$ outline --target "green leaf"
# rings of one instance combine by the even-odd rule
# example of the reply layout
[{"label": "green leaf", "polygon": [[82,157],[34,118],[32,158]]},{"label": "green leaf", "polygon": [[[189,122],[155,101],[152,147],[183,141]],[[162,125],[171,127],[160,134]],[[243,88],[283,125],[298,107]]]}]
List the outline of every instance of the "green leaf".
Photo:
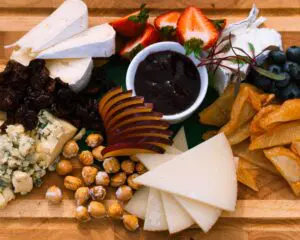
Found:
[{"label": "green leaf", "polygon": [[248,42],[248,45],[253,57],[255,57],[255,50],[254,45],[250,42]]},{"label": "green leaf", "polygon": [[285,80],[285,75],[283,74],[276,74],[265,69],[255,66],[252,67],[256,70],[254,71],[256,71],[260,74],[273,80],[280,81]]},{"label": "green leaf", "polygon": [[137,46],[133,48],[130,52],[126,54],[126,57],[131,60],[132,59],[144,48],[142,44],[138,44]]},{"label": "green leaf", "polygon": [[210,19],[210,20],[214,25],[218,31],[220,31],[224,29],[226,25],[226,19],[215,19],[217,20]]},{"label": "green leaf", "polygon": [[168,39],[173,36],[176,30],[173,26],[165,26],[161,28],[160,31],[161,34],[164,39]]},{"label": "green leaf", "polygon": [[142,4],[140,8],[140,11],[138,15],[135,15],[128,17],[128,20],[132,21],[136,23],[145,24],[147,21],[149,17],[149,11],[150,13],[149,9],[146,8],[146,4]]},{"label": "green leaf", "polygon": [[186,51],[186,55],[191,55],[193,53],[196,58],[199,58],[202,51],[203,41],[199,39],[193,38],[188,41],[187,40],[184,44],[184,47]]}]

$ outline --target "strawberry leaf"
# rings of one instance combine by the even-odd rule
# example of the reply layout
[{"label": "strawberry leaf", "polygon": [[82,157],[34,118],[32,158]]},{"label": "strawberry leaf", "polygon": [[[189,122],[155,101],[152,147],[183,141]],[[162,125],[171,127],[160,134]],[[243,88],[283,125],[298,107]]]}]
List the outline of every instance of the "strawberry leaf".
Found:
[{"label": "strawberry leaf", "polygon": [[220,31],[224,29],[226,25],[226,21],[227,23],[226,19],[215,19],[217,20],[210,19],[210,20],[214,25],[218,31]]},{"label": "strawberry leaf", "polygon": [[276,74],[265,69],[255,66],[253,66],[253,69],[260,74],[273,80],[280,81],[285,80],[285,75],[283,74]]},{"label": "strawberry leaf", "polygon": [[146,8],[146,4],[142,4],[140,8],[140,11],[138,15],[135,15],[128,17],[128,20],[132,21],[136,23],[145,24],[147,21],[149,17],[149,11],[150,13],[149,9]]},{"label": "strawberry leaf", "polygon": [[193,38],[184,43],[184,47],[186,51],[186,55],[191,55],[193,53],[196,58],[199,58],[202,51],[203,41],[199,39]]},{"label": "strawberry leaf", "polygon": [[173,26],[165,26],[161,28],[160,31],[160,32],[164,39],[167,39],[173,36],[176,30]]},{"label": "strawberry leaf", "polygon": [[125,54],[126,58],[130,59],[131,60],[144,48],[142,44],[139,44],[135,47],[129,52]]}]

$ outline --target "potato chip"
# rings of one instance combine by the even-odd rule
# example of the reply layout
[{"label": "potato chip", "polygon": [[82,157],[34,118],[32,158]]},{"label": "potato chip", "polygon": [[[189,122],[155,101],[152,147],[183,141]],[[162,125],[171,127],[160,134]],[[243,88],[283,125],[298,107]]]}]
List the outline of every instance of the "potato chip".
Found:
[{"label": "potato chip", "polygon": [[237,175],[237,180],[241,183],[255,191],[258,191],[257,183],[256,178],[257,177],[255,173],[254,172],[249,170],[249,164],[252,164],[241,158],[240,158],[238,162]]},{"label": "potato chip", "polygon": [[224,125],[229,121],[230,117],[230,115],[233,103],[235,99],[234,94],[234,84],[232,84],[227,87],[222,95],[212,104],[206,108],[199,114],[201,124],[211,125],[215,126],[220,127]]},{"label": "potato chip", "polygon": [[238,156],[259,167],[269,172],[277,175],[278,174],[279,174],[275,167],[274,166],[265,156],[263,150],[258,150],[250,151],[249,148],[250,142],[251,141],[247,140],[239,144],[232,146],[232,149],[235,156]]},{"label": "potato chip", "polygon": [[275,111],[269,114],[260,120],[260,127],[266,130],[270,129],[281,123],[283,123],[291,121],[300,120],[300,99],[291,99],[293,100],[288,100],[283,103],[280,108],[279,108]]},{"label": "potato chip", "polygon": [[300,195],[300,157],[287,148],[283,147],[275,147],[273,148],[264,150],[264,152],[266,156],[275,166],[280,173],[290,185],[294,193],[298,196]]},{"label": "potato chip", "polygon": [[291,145],[291,150],[296,154],[299,156],[300,156],[300,141],[293,141]]},{"label": "potato chip", "polygon": [[259,136],[252,138],[251,139],[251,143],[249,147],[250,150],[269,148],[271,147],[285,145],[290,144],[294,141],[300,140],[300,121],[292,121],[294,122],[290,122],[282,124],[281,124],[269,130],[263,134]]},{"label": "potato chip", "polygon": [[226,136],[231,146],[242,142],[248,138],[250,137],[250,121],[242,126],[232,134],[228,136]]},{"label": "potato chip", "polygon": [[210,131],[205,131],[207,132],[203,133],[202,138],[203,140],[207,140],[214,136],[218,134],[218,131],[216,130],[208,130]]}]

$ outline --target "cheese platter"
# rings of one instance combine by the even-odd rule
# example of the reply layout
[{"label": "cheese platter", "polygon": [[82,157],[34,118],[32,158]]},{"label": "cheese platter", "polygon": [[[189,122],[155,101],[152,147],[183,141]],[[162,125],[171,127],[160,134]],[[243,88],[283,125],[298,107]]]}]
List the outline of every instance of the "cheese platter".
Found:
[{"label": "cheese platter", "polygon": [[[206,1],[201,4],[166,1],[160,4],[147,2],[140,4],[129,1],[125,3],[71,0],[50,3],[20,1],[1,6],[0,23],[3,39],[3,44],[0,79],[0,144],[0,217],[4,220],[0,225],[4,239],[22,239],[30,233],[33,239],[40,239],[43,235],[55,240],[58,235],[79,239],[87,237],[105,239],[159,238],[164,239],[256,239],[274,237],[281,239],[298,239],[300,158],[299,135],[299,105],[300,49],[297,23],[299,6],[295,3],[293,8],[278,1],[271,5],[265,3],[228,5]],[[6,18],[11,20],[12,28],[7,28]],[[16,22],[17,17],[25,22],[22,26]],[[32,231],[38,225],[40,230]],[[29,6],[33,14],[29,14]]]}]

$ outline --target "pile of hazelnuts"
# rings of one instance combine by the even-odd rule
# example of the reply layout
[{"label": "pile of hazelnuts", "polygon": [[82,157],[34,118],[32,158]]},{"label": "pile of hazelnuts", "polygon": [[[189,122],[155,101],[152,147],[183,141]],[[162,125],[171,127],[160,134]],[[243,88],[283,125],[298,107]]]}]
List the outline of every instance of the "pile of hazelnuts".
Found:
[{"label": "pile of hazelnuts", "polygon": [[[80,151],[76,138],[66,143],[62,153],[63,158],[57,163],[56,168],[57,175],[64,176],[64,188],[75,192],[74,198],[77,206],[75,216],[79,221],[86,222],[94,218],[110,217],[114,219],[122,219],[127,230],[134,231],[139,228],[138,218],[133,215],[125,214],[123,207],[123,203],[129,201],[132,197],[135,191],[141,188],[142,186],[133,182],[133,179],[146,172],[146,167],[133,156],[127,159],[120,160],[114,157],[104,158],[101,153],[104,148],[102,135],[98,133],[91,133],[86,138],[85,143],[91,150]],[[56,186],[51,186],[46,193],[46,198],[52,203],[59,203],[62,199],[62,191]],[[81,170],[81,177],[72,176],[73,167],[71,159],[79,156],[79,161],[83,166]],[[111,187],[116,189],[115,194],[116,201],[114,201],[106,207],[103,203],[107,195],[107,187]]]}]

